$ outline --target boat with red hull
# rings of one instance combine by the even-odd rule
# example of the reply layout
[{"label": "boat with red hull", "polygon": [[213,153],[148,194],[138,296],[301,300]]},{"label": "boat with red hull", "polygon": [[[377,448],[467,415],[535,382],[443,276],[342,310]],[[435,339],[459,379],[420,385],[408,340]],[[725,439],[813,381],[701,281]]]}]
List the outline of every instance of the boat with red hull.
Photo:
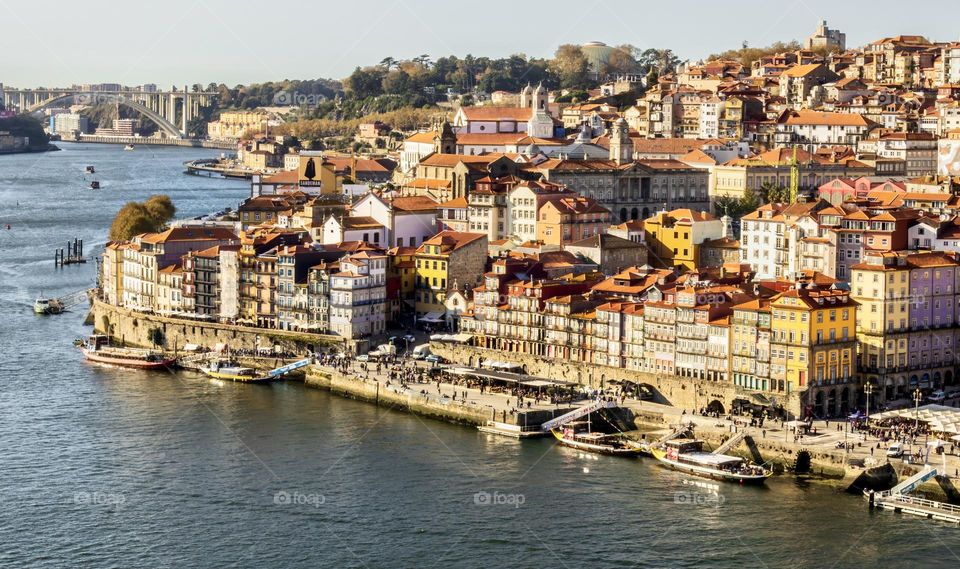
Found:
[{"label": "boat with red hull", "polygon": [[93,362],[111,365],[141,369],[165,369],[175,364],[175,359],[150,350],[112,347],[108,345],[109,339],[105,336],[97,335],[91,337],[88,341],[84,342],[79,346],[86,359]]}]

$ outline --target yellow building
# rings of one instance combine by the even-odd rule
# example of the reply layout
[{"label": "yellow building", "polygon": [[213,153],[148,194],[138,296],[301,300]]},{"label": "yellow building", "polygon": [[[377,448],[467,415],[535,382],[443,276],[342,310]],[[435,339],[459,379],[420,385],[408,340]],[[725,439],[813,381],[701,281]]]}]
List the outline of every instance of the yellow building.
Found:
[{"label": "yellow building", "polygon": [[662,268],[671,268],[676,267],[683,271],[696,270],[700,265],[700,245],[707,241],[723,237],[723,223],[708,213],[685,208],[666,212],[662,211],[644,221],[644,236],[649,251],[648,256],[650,264]]},{"label": "yellow building", "polygon": [[207,123],[207,136],[212,140],[240,140],[248,131],[254,133],[261,133],[265,131],[269,115],[263,111],[225,111],[220,114],[219,120]]},{"label": "yellow building", "polygon": [[486,265],[488,252],[488,242],[486,234],[468,233],[444,231],[422,243],[415,254],[416,274],[416,311],[419,321],[437,324],[445,321],[447,292],[453,290],[461,290],[465,287],[472,288],[481,284]]},{"label": "yellow building", "polygon": [[780,294],[771,302],[771,380],[775,383],[783,381],[788,392],[805,391],[804,403],[805,413],[820,417],[846,414],[856,407],[858,392],[856,388],[856,336],[857,304],[846,290],[818,288],[814,285],[799,285]]}]

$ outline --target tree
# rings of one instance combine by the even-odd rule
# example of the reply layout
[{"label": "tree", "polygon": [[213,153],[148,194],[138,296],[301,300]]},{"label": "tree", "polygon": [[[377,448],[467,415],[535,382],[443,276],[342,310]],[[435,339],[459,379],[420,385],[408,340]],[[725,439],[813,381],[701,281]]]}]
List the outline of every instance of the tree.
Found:
[{"label": "tree", "polygon": [[662,75],[674,71],[676,67],[680,62],[679,58],[669,49],[661,49],[651,48],[642,52],[638,60],[642,70],[649,71],[652,67],[657,70],[658,75]]},{"label": "tree", "polygon": [[152,219],[159,225],[165,224],[168,221],[176,214],[176,208],[169,196],[160,194],[150,196],[143,204],[144,207]]},{"label": "tree", "polygon": [[764,182],[757,191],[758,197],[765,203],[782,203],[788,201],[789,197],[789,191],[783,186],[773,182]]},{"label": "tree", "polygon": [[780,53],[796,51],[802,48],[801,44],[794,39],[789,42],[775,42],[768,46],[764,47],[750,47],[745,41],[739,49],[728,50],[717,54],[713,54],[708,58],[712,60],[720,59],[735,60],[746,67],[750,67],[753,62],[766,56]]},{"label": "tree", "polygon": [[640,65],[633,55],[635,48],[629,45],[624,45],[618,47],[610,53],[609,57],[602,70],[603,74],[608,76],[637,73],[641,70]]},{"label": "tree", "polygon": [[385,72],[382,68],[362,68],[357,67],[353,73],[346,79],[346,86],[348,90],[352,91],[354,97],[361,99],[382,94],[382,82]]},{"label": "tree", "polygon": [[388,56],[381,60],[382,61],[378,64],[388,71],[398,64],[398,61],[392,57]]},{"label": "tree", "polygon": [[126,241],[139,234],[159,231],[173,216],[176,210],[169,197],[165,195],[154,195],[144,202],[129,202],[120,209],[112,222],[109,233],[109,239],[116,241]]},{"label": "tree", "polygon": [[551,62],[551,70],[558,76],[561,88],[584,88],[589,86],[589,63],[580,46],[569,44],[563,44],[556,50],[554,58]]}]

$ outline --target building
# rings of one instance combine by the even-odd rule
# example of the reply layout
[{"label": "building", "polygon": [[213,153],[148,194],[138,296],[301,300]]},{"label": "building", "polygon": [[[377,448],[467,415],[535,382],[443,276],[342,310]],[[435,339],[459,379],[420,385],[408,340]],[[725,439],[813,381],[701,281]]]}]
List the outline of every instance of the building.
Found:
[{"label": "building", "polygon": [[647,265],[647,249],[643,244],[607,233],[600,233],[590,237],[564,245],[564,250],[597,266],[600,272],[606,275],[612,275],[631,267]]},{"label": "building", "polygon": [[249,134],[258,134],[266,132],[269,116],[265,111],[254,110],[252,111],[225,111],[221,112],[218,120],[207,123],[207,136],[212,140],[226,141],[239,140]]},{"label": "building", "polygon": [[846,35],[838,30],[828,28],[826,20],[822,20],[819,24],[814,34],[807,37],[804,41],[804,50],[821,50],[836,51],[843,52],[846,48]]},{"label": "building", "polygon": [[793,392],[803,390],[805,403],[804,416],[845,416],[857,406],[859,387],[856,370],[857,347],[856,342],[857,302],[850,297],[850,292],[838,289],[826,289],[798,283],[796,287],[782,293],[771,301],[771,353],[770,378],[778,391]]},{"label": "building", "polygon": [[331,332],[344,338],[355,339],[381,334],[386,330],[386,305],[387,255],[378,253],[362,252],[340,259],[339,270],[330,276],[329,294],[330,326]]},{"label": "building", "polygon": [[449,291],[479,285],[487,265],[487,235],[477,233],[462,233],[443,231],[422,243],[417,249],[415,257],[416,269],[416,311],[419,321],[434,324],[444,321],[446,299]]},{"label": "building", "polygon": [[704,242],[721,238],[724,233],[724,226],[722,221],[715,218],[709,213],[684,208],[670,211],[661,211],[644,221],[644,241],[649,250],[649,262],[655,266],[662,268],[676,268],[683,272],[694,270],[701,267],[700,247]]}]

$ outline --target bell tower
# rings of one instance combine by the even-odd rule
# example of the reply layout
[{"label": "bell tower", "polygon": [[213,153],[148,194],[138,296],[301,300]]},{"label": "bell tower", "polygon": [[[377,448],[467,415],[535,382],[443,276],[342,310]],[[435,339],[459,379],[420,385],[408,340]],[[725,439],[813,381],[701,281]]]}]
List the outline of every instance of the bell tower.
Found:
[{"label": "bell tower", "polygon": [[633,144],[629,136],[629,129],[625,120],[622,117],[616,120],[611,130],[609,150],[609,159],[619,164],[624,164],[633,161]]}]

